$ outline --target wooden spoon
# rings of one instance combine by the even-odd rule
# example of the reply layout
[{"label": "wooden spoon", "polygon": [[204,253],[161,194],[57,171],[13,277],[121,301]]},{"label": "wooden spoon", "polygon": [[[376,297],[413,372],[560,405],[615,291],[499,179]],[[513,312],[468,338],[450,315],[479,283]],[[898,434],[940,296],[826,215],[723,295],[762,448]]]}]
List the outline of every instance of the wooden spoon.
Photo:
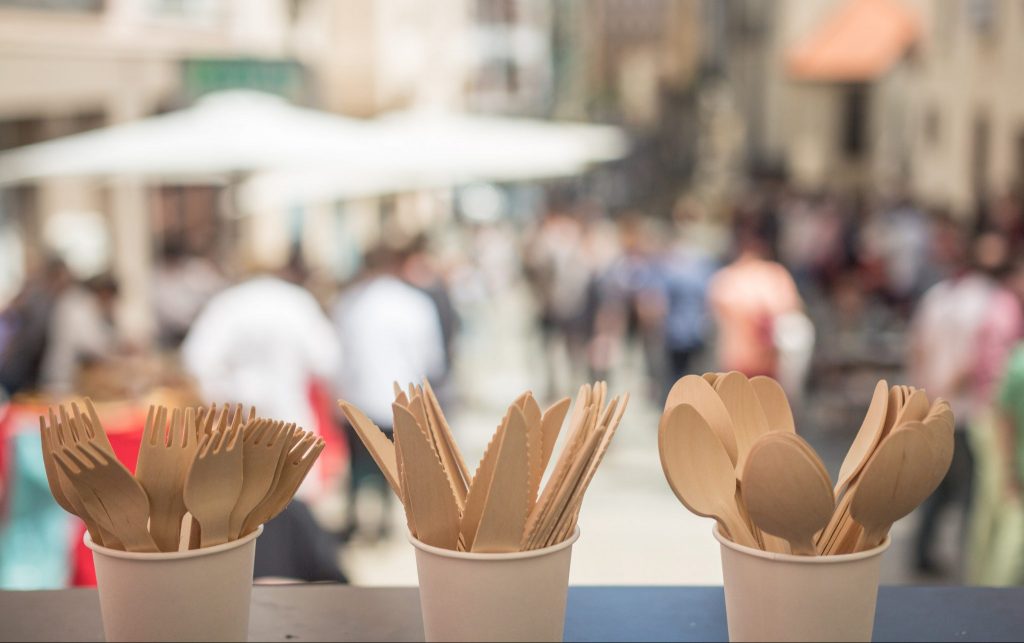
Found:
[{"label": "wooden spoon", "polygon": [[668,394],[662,418],[662,424],[674,407],[683,403],[691,405],[705,420],[714,431],[723,445],[733,464],[737,464],[737,442],[734,432],[733,422],[729,411],[716,391],[706,379],[695,375],[687,375],[677,381]]},{"label": "wooden spoon", "polygon": [[716,390],[730,416],[736,443],[736,470],[742,485],[742,473],[749,450],[758,439],[772,430],[753,387],[744,374],[733,371],[719,378],[716,384]]},{"label": "wooden spoon", "polygon": [[685,403],[675,406],[659,429],[659,451],[664,473],[675,495],[689,510],[697,515],[714,518],[733,541],[741,545],[757,548],[757,544],[736,506],[736,474],[726,449],[716,434],[693,406]]},{"label": "wooden spoon", "polygon": [[[930,405],[926,394],[923,389],[918,389],[912,391],[909,395],[905,397],[905,401],[900,410],[894,423],[894,428],[897,428],[906,423],[911,422],[920,422],[924,420],[930,409]],[[906,396],[906,389],[910,387],[904,387],[904,393]]]},{"label": "wooden spoon", "polygon": [[756,394],[772,431],[784,431],[795,434],[796,430],[793,414],[786,395],[779,383],[775,379],[765,376],[756,376],[750,379],[750,383]]},{"label": "wooden spoon", "polygon": [[750,450],[743,475],[743,498],[748,514],[760,530],[783,538],[789,542],[792,553],[799,555],[815,555],[814,535],[828,523],[835,506],[831,483],[827,475],[823,475],[824,467],[816,457],[812,459],[807,453],[814,453],[804,441],[794,434],[772,432],[761,437]]},{"label": "wooden spoon", "polygon": [[945,475],[947,469],[939,467],[938,456],[927,434],[927,428],[918,421],[904,425],[893,431],[882,443],[869,463],[865,466],[850,505],[850,515],[864,528],[855,549],[861,551],[878,546],[884,539],[892,524],[907,515],[932,493]]},{"label": "wooden spoon", "polygon": [[880,380],[876,385],[871,401],[864,419],[853,441],[841,466],[834,491],[835,497],[840,497],[846,489],[849,484],[860,472],[870,458],[882,438],[889,405],[889,386],[885,380]]}]

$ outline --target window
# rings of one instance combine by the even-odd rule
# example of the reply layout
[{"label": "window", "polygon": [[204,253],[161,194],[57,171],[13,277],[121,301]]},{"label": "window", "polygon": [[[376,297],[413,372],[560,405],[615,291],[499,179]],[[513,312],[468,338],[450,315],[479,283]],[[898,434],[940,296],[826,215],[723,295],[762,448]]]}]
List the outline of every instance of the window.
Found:
[{"label": "window", "polygon": [[43,10],[58,11],[93,13],[101,12],[104,8],[105,0],[0,0],[0,8],[7,7],[14,7]]},{"label": "window", "polygon": [[867,124],[868,114],[868,87],[863,84],[854,84],[847,87],[843,98],[844,102],[844,116],[842,130],[842,150],[847,157],[853,159],[862,157],[866,151],[868,130]]},{"label": "window", "polygon": [[990,126],[988,117],[984,114],[976,114],[974,121],[972,131],[971,178],[974,191],[977,198],[984,198],[986,191],[986,184],[988,177],[988,165],[990,145]]},{"label": "window", "polygon": [[1014,187],[1021,192],[1021,196],[1024,197],[1024,127],[1018,133],[1016,139],[1016,151],[1015,168]]},{"label": "window", "polygon": [[205,26],[215,25],[222,15],[223,8],[221,0],[146,0],[145,5],[147,17],[153,20],[177,22]]}]

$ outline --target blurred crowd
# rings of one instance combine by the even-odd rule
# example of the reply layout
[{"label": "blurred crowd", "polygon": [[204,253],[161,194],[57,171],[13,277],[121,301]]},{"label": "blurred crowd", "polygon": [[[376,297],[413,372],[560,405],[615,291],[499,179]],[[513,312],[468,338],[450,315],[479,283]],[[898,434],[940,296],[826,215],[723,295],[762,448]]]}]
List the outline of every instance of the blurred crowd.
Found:
[{"label": "blurred crowd", "polygon": [[[950,401],[958,420],[956,458],[949,475],[923,512],[916,542],[916,570],[932,574],[943,571],[935,551],[938,526],[949,515],[971,515],[963,529],[965,579],[981,583],[1024,582],[1024,514],[1020,494],[1024,459],[1024,200],[1009,194],[984,205],[969,224],[900,196],[871,200],[798,192],[781,181],[755,183],[723,209],[684,195],[670,212],[607,212],[594,202],[553,192],[545,210],[529,222],[469,222],[457,225],[458,252],[439,253],[435,231],[366,250],[360,272],[345,284],[328,284],[305,268],[298,252],[281,268],[230,281],[215,262],[173,239],[163,241],[152,288],[158,352],[176,363],[197,404],[229,401],[256,406],[262,414],[335,436],[348,460],[339,476],[313,475],[299,498],[313,503],[327,488],[343,486],[345,519],[333,526],[335,542],[388,535],[387,509],[368,520],[360,499],[372,493],[388,504],[390,495],[367,451],[334,410],[333,399],[345,397],[390,433],[392,385],[428,378],[447,404],[460,401],[452,376],[468,311],[524,284],[530,293],[543,360],[548,397],[569,393],[578,381],[615,378],[625,362],[640,360],[644,393],[658,408],[675,379],[689,373],[718,370],[775,376],[783,383],[810,435],[838,432],[848,440],[860,421],[849,421],[878,376],[906,382]],[[117,336],[117,283],[107,276],[77,281],[59,258],[51,258],[29,279],[0,316],[0,385],[12,401],[92,391],[84,373],[113,368],[155,351]],[[317,521],[301,501],[280,518],[283,526],[260,542],[306,538],[315,544],[302,562],[267,553],[256,566],[265,576],[343,579]]]}]

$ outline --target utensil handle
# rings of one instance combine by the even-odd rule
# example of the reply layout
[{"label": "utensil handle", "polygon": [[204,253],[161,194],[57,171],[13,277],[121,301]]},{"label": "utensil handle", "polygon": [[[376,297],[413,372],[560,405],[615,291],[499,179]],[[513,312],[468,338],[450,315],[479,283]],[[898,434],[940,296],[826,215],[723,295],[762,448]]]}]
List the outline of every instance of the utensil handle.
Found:
[{"label": "utensil handle", "polygon": [[200,542],[202,548],[223,544],[229,541],[229,516],[225,515],[219,515],[216,517],[212,517],[200,522]]},{"label": "utensil handle", "polygon": [[733,541],[737,544],[757,549],[761,548],[754,536],[748,528],[745,522],[737,511],[724,510],[722,515],[719,520],[726,530]]},{"label": "utensil handle", "polygon": [[859,537],[856,545],[853,551],[856,552],[865,551],[878,546],[884,539],[890,527],[886,526],[872,529],[864,528]]}]

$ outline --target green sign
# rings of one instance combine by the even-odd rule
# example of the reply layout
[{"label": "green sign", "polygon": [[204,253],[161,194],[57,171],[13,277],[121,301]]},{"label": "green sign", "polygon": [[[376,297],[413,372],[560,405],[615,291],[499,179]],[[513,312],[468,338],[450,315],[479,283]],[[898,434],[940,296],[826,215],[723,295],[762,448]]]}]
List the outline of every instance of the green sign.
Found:
[{"label": "green sign", "polygon": [[184,90],[187,98],[191,100],[208,93],[228,89],[251,89],[279,95],[294,101],[300,101],[305,97],[307,84],[305,70],[299,62],[287,60],[247,59],[234,58],[230,59],[192,59],[183,62]]}]

